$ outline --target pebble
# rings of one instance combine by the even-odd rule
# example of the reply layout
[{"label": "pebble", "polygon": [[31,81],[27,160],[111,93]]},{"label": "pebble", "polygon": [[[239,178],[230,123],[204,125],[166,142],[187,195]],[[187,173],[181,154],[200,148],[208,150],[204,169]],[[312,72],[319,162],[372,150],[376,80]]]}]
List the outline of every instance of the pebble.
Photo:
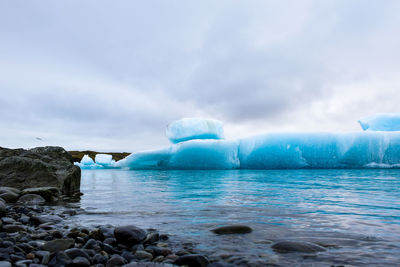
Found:
[{"label": "pebble", "polygon": [[153,255],[150,253],[143,250],[140,250],[136,251],[134,255],[137,259],[142,260],[151,260],[153,259]]},{"label": "pebble", "polygon": [[11,233],[22,232],[26,231],[26,227],[22,225],[18,225],[11,224],[7,225],[3,225],[2,230],[8,233]]},{"label": "pebble", "polygon": [[79,267],[86,267],[90,266],[90,263],[88,259],[84,257],[78,257],[74,258],[72,262],[72,266]]},{"label": "pebble", "polygon": [[66,255],[72,259],[76,258],[77,257],[83,257],[87,259],[90,259],[90,257],[87,252],[86,253],[83,249],[75,248],[72,248],[65,250]]},{"label": "pebble", "polygon": [[122,257],[118,255],[115,255],[113,256],[107,261],[106,266],[107,267],[121,266],[127,264],[127,261]]},{"label": "pebble", "polygon": [[46,251],[36,251],[35,254],[40,260],[41,258],[41,264],[47,265],[50,259],[50,252]]},{"label": "pebble", "polygon": [[1,198],[0,205],[0,214],[1,216],[5,214],[6,212],[6,206],[5,202],[1,197],[0,200]]}]

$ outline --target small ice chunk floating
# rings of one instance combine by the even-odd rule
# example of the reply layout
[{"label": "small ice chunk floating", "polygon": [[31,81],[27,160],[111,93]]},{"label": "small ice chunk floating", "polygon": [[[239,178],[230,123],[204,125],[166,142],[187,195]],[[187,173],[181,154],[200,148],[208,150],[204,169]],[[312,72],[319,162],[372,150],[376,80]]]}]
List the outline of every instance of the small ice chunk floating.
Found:
[{"label": "small ice chunk floating", "polygon": [[94,168],[155,169],[163,170],[176,169],[276,169],[331,168],[400,168],[400,131],[391,130],[383,131],[366,131],[343,133],[274,133],[234,140],[223,140],[223,127],[220,121],[195,118],[196,119],[184,119],[171,123],[167,128],[167,135],[173,144],[166,148],[148,151],[136,152],[117,162],[111,161],[101,164],[98,160],[92,165],[77,163],[82,168]]}]

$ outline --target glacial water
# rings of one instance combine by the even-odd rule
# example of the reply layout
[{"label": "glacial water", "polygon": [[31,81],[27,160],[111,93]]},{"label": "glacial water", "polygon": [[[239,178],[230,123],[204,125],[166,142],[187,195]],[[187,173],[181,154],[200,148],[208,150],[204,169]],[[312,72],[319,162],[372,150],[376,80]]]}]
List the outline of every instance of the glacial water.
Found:
[{"label": "glacial water", "polygon": [[[82,182],[81,189],[84,194],[79,204],[83,211],[73,219],[85,225],[95,225],[109,223],[115,225],[132,224],[145,228],[155,228],[170,235],[170,243],[180,244],[206,254],[213,260],[222,259],[243,266],[264,266],[269,265],[292,266],[326,266],[343,264],[358,266],[400,266],[400,170],[393,169],[341,170],[268,170],[190,171],[139,171],[115,169],[113,170],[82,170]],[[311,241],[322,244],[328,248],[326,252],[314,254],[294,253],[280,254],[271,250],[271,244],[281,240]],[[217,236],[209,229],[228,224],[245,224],[255,229],[251,234]]]}]

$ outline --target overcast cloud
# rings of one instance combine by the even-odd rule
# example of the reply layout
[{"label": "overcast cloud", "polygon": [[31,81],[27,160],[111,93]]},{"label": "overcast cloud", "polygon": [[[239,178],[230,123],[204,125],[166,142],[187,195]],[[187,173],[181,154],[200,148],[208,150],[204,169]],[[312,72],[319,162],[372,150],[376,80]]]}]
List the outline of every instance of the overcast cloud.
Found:
[{"label": "overcast cloud", "polygon": [[400,1],[337,0],[333,1],[162,1],[34,1],[0,0],[0,147],[31,147],[43,145],[59,145],[69,149],[91,149],[103,151],[132,151],[155,148],[169,144],[165,136],[165,126],[173,120],[183,117],[200,116],[221,119],[225,124],[226,137],[233,138],[265,132],[308,131],[358,131],[357,118],[379,112],[399,112],[400,94]]}]

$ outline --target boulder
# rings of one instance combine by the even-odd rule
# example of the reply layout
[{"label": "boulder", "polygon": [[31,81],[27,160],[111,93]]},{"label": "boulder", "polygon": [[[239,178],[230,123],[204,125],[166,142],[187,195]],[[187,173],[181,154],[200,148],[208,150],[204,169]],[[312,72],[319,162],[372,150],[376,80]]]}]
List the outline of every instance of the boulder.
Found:
[{"label": "boulder", "polygon": [[56,187],[62,194],[69,195],[79,192],[80,186],[80,179],[81,172],[79,167],[73,164],[71,155],[61,147],[54,147],[49,146],[45,147],[39,147],[27,150],[21,149],[9,149],[0,147],[0,186],[10,186],[22,190],[27,188],[48,187]]},{"label": "boulder", "polygon": [[50,202],[54,200],[52,199],[59,197],[60,193],[60,191],[58,188],[54,187],[39,187],[35,188],[29,188],[22,190],[21,194],[23,195],[30,194],[34,194],[39,195],[43,198],[48,202]]},{"label": "boulder", "polygon": [[146,231],[142,229],[132,225],[127,225],[129,226],[124,226],[116,227],[114,231],[115,239],[116,237],[117,243],[119,243],[125,245],[129,247],[138,244],[144,240],[145,240],[146,236]]}]

